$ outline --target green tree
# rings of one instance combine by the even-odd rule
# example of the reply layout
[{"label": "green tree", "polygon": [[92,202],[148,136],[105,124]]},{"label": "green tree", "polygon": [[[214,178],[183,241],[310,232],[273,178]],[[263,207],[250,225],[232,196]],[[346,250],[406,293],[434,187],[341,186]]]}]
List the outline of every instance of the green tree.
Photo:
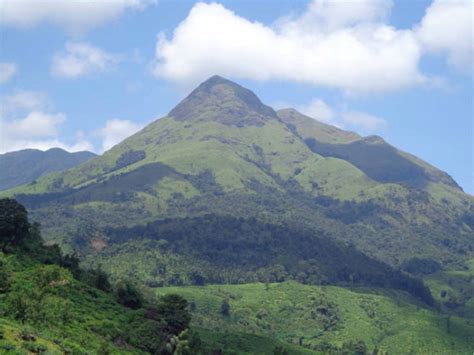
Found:
[{"label": "green tree", "polygon": [[132,282],[127,281],[123,281],[118,284],[116,292],[117,297],[117,301],[128,308],[137,309],[141,308],[143,304],[143,296],[136,286],[131,283]]},{"label": "green tree", "polygon": [[159,315],[166,323],[170,333],[177,335],[188,327],[191,319],[191,316],[188,310],[188,303],[186,299],[179,295],[174,294],[170,294],[162,297],[158,303],[156,310]]},{"label": "green tree", "polygon": [[28,221],[28,215],[26,209],[14,199],[5,198],[7,199],[0,199],[0,248],[5,252],[10,252],[15,248],[22,244],[29,236],[30,225]]},{"label": "green tree", "polygon": [[94,272],[95,274],[94,286],[99,289],[106,292],[110,292],[112,289],[110,282],[108,278],[108,276],[100,267]]},{"label": "green tree", "polygon": [[221,313],[222,315],[227,317],[230,316],[230,305],[227,299],[225,299],[222,301],[221,308]]},{"label": "green tree", "polygon": [[11,281],[11,269],[5,256],[0,252],[0,294],[8,291],[10,287]]}]

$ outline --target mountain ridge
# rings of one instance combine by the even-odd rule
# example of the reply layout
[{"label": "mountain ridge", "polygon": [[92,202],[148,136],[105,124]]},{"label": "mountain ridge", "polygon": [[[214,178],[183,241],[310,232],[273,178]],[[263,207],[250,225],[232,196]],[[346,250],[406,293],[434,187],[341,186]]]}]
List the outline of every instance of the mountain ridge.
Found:
[{"label": "mountain ridge", "polygon": [[72,152],[68,152],[60,148],[51,148],[44,151],[36,149],[28,149],[0,154],[0,166],[2,170],[0,177],[0,191],[12,188],[16,186],[31,182],[46,174],[56,171],[63,171],[78,165],[98,155],[88,151]]},{"label": "mountain ridge", "polygon": [[[413,161],[378,137],[362,137],[316,121],[295,111],[271,111],[246,89],[218,76],[202,84],[172,110],[169,115],[154,122],[98,157],[68,171],[49,175],[32,184],[4,192],[16,197],[32,209],[32,216],[45,221],[45,236],[51,242],[59,242],[66,249],[77,248],[86,255],[91,252],[104,253],[115,244],[113,235],[107,232],[111,226],[127,229],[166,219],[192,218],[206,215],[227,216],[248,219],[254,217],[267,223],[282,224],[296,221],[316,235],[351,245],[368,255],[396,267],[414,257],[435,258],[446,264],[459,263],[474,250],[473,230],[469,221],[473,212],[473,199],[454,186],[444,173],[421,161]],[[187,248],[177,247],[177,255],[187,255]],[[244,100],[235,93],[244,89]],[[132,243],[125,240],[124,248]],[[96,251],[94,246],[101,245],[101,249]],[[363,159],[370,152],[371,159]]]}]

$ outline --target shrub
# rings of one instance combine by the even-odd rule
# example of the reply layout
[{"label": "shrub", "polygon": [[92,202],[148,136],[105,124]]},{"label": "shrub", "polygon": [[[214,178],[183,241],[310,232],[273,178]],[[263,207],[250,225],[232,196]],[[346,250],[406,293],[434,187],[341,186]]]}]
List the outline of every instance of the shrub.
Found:
[{"label": "shrub", "polygon": [[117,301],[123,305],[129,308],[136,309],[141,308],[143,304],[143,297],[141,293],[134,285],[127,281],[125,282],[121,282],[117,287],[116,293]]}]

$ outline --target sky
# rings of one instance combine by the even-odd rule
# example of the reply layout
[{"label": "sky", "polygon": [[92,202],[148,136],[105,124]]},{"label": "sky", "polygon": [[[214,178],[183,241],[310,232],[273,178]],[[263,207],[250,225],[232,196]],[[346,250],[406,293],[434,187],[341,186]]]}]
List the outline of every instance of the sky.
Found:
[{"label": "sky", "polygon": [[473,2],[469,0],[310,0],[234,0],[211,2],[156,0],[70,0],[0,0],[0,153],[28,148],[43,149],[60,147],[69,151],[88,150],[101,153],[156,119],[164,116],[199,83],[216,73],[253,90],[263,102],[275,108],[293,107],[314,118],[363,135],[379,135],[395,146],[419,157],[447,172],[469,193],[474,194],[473,81]]}]

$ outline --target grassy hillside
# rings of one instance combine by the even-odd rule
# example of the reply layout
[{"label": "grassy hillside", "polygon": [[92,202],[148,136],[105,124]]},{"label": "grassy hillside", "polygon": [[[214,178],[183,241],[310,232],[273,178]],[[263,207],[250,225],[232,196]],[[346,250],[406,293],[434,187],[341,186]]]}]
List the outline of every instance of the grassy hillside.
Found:
[{"label": "grassy hillside", "polygon": [[43,245],[37,224],[29,224],[26,210],[14,200],[0,198],[0,353],[35,354],[39,353],[74,354],[94,353],[99,354],[131,354],[150,353],[171,354],[179,350],[182,355],[199,350],[200,341],[188,327],[190,319],[187,302],[180,296],[171,294],[160,298],[144,296],[139,287],[127,280],[123,280],[112,286],[106,274],[100,270],[83,270],[78,267],[79,261],[73,256],[63,256],[57,247]]},{"label": "grassy hillside", "polygon": [[0,330],[3,334],[3,339],[0,339],[0,349],[13,349],[20,353],[30,353],[41,350],[59,354],[69,351],[78,353],[103,349],[129,354],[140,353],[139,349],[125,348],[115,345],[112,340],[126,331],[128,322],[132,317],[133,311],[122,306],[111,295],[77,281],[68,270],[52,265],[44,265],[33,261],[24,266],[25,259],[21,261],[14,256],[6,257],[2,255],[2,272],[6,266],[13,272],[8,291],[0,293],[0,312],[4,318],[0,324]]},{"label": "grassy hillside", "polygon": [[[471,354],[474,349],[474,322],[453,316],[448,318],[432,309],[426,308],[404,293],[379,289],[351,289],[329,286],[318,287],[293,282],[273,284],[213,285],[204,286],[156,288],[156,294],[178,293],[190,301],[194,325],[201,328],[228,334],[244,333],[275,338],[287,343],[326,353],[345,349],[355,353],[357,348],[371,350],[376,349],[393,354]],[[238,348],[233,340],[226,341],[226,337],[213,340],[229,350]],[[227,301],[228,307],[222,306]]]},{"label": "grassy hillside", "polygon": [[[102,155],[66,172],[50,174],[34,183],[2,192],[2,196],[14,196],[28,206],[34,218],[42,222],[46,240],[59,243],[68,251],[79,247],[80,252],[102,245],[105,252],[111,238],[106,231],[112,227],[128,228],[168,218],[178,218],[217,214],[246,218],[255,217],[264,222],[290,223],[296,220],[316,233],[353,245],[370,256],[397,267],[407,260],[418,255],[440,261],[445,265],[462,264],[464,257],[474,257],[474,217],[473,198],[463,193],[447,174],[412,156],[396,149],[377,137],[363,137],[320,123],[293,110],[275,111],[262,103],[254,94],[238,85],[219,77],[215,77],[201,85],[164,118],[157,120]],[[74,244],[76,238],[83,238],[82,245]]]}]

